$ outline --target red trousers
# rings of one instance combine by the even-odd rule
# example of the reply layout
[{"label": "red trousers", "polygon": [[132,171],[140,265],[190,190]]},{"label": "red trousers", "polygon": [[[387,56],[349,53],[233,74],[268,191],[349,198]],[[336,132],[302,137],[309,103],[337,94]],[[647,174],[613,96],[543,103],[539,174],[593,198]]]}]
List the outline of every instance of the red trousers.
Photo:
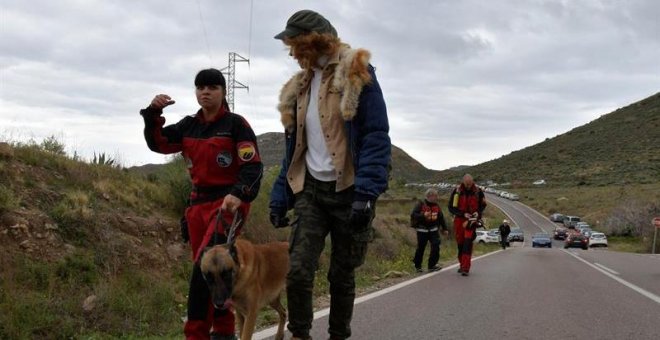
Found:
[{"label": "red trousers", "polygon": [[465,218],[455,217],[454,220],[454,228],[455,234],[458,250],[458,259],[461,271],[469,272],[471,265],[472,250],[474,230],[466,229],[464,225],[467,220]]},{"label": "red trousers", "polygon": [[[186,217],[188,224],[192,256],[194,262],[193,271],[191,277],[188,299],[188,318],[184,327],[184,332],[186,340],[205,340],[210,339],[210,330],[219,335],[231,335],[235,334],[234,319],[234,313],[230,310],[218,310],[214,308],[208,287],[202,275],[198,260],[203,250],[209,243],[214,241],[214,232],[219,232],[218,243],[226,243],[222,221],[216,227],[216,219],[218,211],[222,203],[222,199],[191,206],[186,210]],[[243,203],[239,209],[244,221],[249,211],[249,203]],[[232,223],[233,213],[223,212],[222,218],[228,226]]]}]

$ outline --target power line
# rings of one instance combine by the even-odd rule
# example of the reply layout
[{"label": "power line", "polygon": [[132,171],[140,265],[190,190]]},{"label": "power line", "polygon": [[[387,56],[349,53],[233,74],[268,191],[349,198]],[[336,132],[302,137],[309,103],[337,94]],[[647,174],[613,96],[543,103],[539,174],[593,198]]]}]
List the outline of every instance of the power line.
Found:
[{"label": "power line", "polygon": [[253,24],[253,0],[251,0],[250,3],[250,8],[249,27],[248,47],[248,59],[250,59],[251,55],[252,32]]},{"label": "power line", "polygon": [[199,15],[204,37],[205,44],[206,46],[209,59],[209,63],[212,64],[212,58],[210,46],[206,29],[201,7],[200,0],[196,0]]}]

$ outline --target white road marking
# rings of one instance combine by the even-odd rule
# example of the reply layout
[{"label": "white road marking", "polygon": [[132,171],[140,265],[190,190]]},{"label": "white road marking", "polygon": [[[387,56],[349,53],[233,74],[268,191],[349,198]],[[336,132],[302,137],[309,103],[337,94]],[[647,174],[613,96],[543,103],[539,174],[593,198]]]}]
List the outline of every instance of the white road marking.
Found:
[{"label": "white road marking", "polygon": [[551,224],[548,224],[556,227],[556,226],[555,222],[554,222],[549,219],[550,218],[541,214],[541,213],[529,206],[524,203],[520,202],[517,202],[520,204],[526,207],[533,212],[537,214],[537,215],[541,217],[545,220]]},{"label": "white road marking", "polygon": [[594,263],[594,264],[602,269],[607,271],[615,275],[619,275],[621,274],[603,265],[598,263]]},{"label": "white road marking", "polygon": [[[381,290],[359,297],[355,299],[354,305],[373,299],[392,292],[420,281],[450,270],[457,268],[459,264],[457,263],[446,267],[439,271],[433,272],[411,279]],[[258,340],[266,339],[275,335],[277,331],[277,326],[273,326],[253,334],[253,339]],[[314,320],[321,318],[325,316],[329,315],[329,308],[325,308],[314,313]],[[503,250],[497,250],[492,252],[491,252],[472,259],[472,261],[478,260],[502,251]]]},{"label": "white road marking", "polygon": [[581,258],[566,250],[561,250],[573,257],[593,268],[605,275],[611,278],[629,288],[635,291],[653,301],[660,304],[660,296],[656,295],[617,276]]}]

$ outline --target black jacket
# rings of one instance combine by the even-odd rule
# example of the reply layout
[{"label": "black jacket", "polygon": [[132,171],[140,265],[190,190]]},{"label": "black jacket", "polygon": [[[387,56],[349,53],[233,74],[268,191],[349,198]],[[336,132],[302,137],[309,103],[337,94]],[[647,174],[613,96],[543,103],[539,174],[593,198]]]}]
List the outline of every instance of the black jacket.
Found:
[{"label": "black jacket", "polygon": [[[420,229],[424,229],[432,231],[441,227],[444,231],[448,230],[447,227],[442,210],[438,204],[429,202],[425,200],[424,201],[420,201],[416,204],[411,213],[411,217],[415,223],[415,228]],[[436,213],[435,219],[431,221],[427,220],[424,216],[424,211],[430,211]]]},{"label": "black jacket", "polygon": [[193,186],[201,190],[222,192],[222,196],[229,193],[246,202],[250,202],[255,199],[259,191],[263,168],[257,146],[256,137],[252,129],[244,118],[237,114],[222,110],[215,120],[208,122],[204,121],[201,109],[193,116],[185,117],[175,124],[164,126],[165,118],[161,116],[162,111],[149,107],[139,112],[144,118],[145,127],[144,136],[148,146],[151,150],[159,153],[166,154],[181,152],[186,161]]},{"label": "black jacket", "polygon": [[509,235],[511,230],[509,225],[507,224],[501,224],[499,227],[500,234],[502,237],[503,238]]}]

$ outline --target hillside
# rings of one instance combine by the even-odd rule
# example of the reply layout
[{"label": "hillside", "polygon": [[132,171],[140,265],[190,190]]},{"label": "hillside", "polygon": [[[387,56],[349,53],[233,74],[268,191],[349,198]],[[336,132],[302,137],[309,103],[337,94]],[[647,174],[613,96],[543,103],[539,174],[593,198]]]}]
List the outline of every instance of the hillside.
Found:
[{"label": "hillside", "polygon": [[[393,145],[392,150],[392,170],[391,177],[397,180],[405,182],[415,182],[428,181],[436,175],[436,171],[427,169],[420,163],[401,149]],[[271,132],[257,136],[259,148],[266,168],[280,164],[284,150],[284,134]]]},{"label": "hillside", "polygon": [[[660,93],[659,93],[605,115],[589,123],[535,145],[511,153],[502,157],[462,170],[472,173],[477,180],[493,180],[497,182],[510,182],[514,184],[528,184],[537,179],[544,179],[551,185],[579,185],[642,184],[658,182],[660,178],[660,114]],[[461,173],[455,171],[442,171],[439,177],[445,180],[459,180]]]}]

